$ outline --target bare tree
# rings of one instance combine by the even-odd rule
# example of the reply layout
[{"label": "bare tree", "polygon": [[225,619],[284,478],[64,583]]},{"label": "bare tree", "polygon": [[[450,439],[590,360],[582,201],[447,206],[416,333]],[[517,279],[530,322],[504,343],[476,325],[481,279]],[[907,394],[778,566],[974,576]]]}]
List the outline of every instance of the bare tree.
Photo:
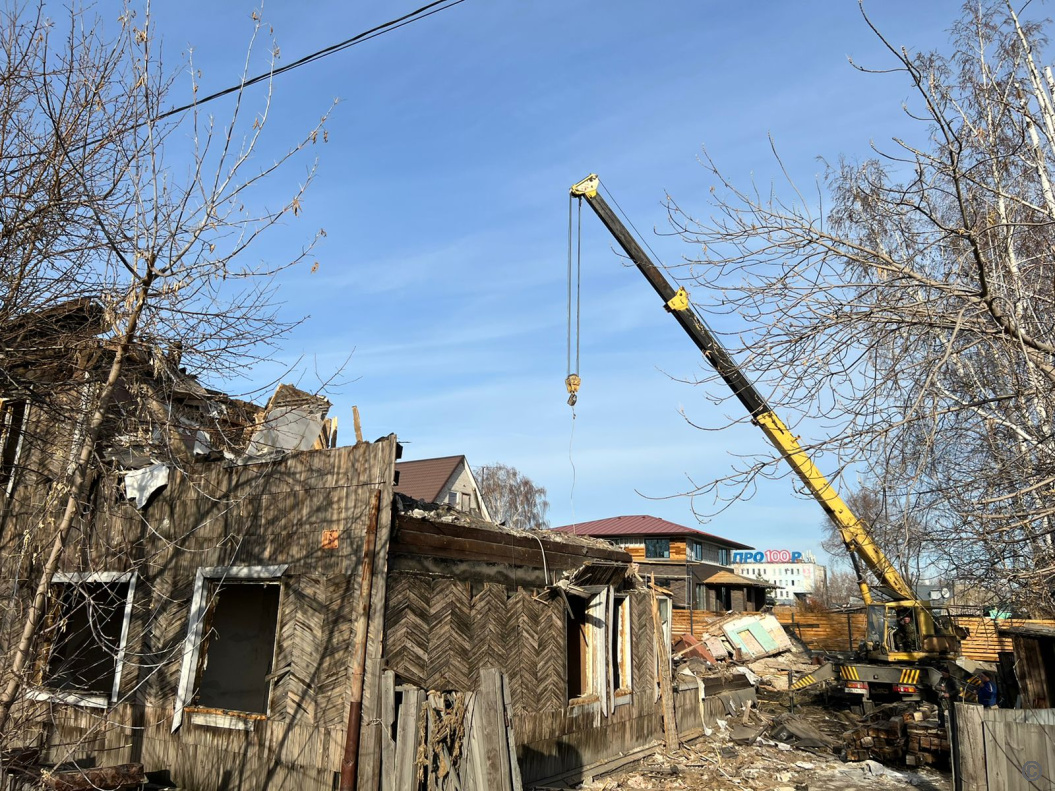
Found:
[{"label": "bare tree", "polygon": [[[787,417],[815,420],[798,432],[817,440],[808,450],[836,475],[850,465],[865,465],[888,501],[927,526],[926,550],[943,559],[959,578],[1038,611],[1052,609],[1055,571],[1052,531],[1055,514],[1055,300],[1051,286],[1055,273],[1055,77],[1043,58],[1044,24],[1023,19],[1008,0],[969,1],[952,29],[953,52],[913,54],[894,45],[873,27],[891,59],[875,72],[903,80],[912,92],[905,123],[925,131],[923,143],[909,143],[909,131],[866,161],[841,160],[829,166],[814,203],[789,179],[784,190],[737,189],[709,159],[715,206],[710,218],[696,219],[671,200],[669,213],[678,231],[701,252],[688,274],[705,311],[739,314],[748,324],[731,345]],[[781,473],[776,458],[751,458],[716,488],[728,498],[750,490],[754,476]]]},{"label": "bare tree", "polygon": [[549,507],[545,488],[538,485],[514,467],[498,463],[476,467],[473,472],[480,490],[481,496],[492,519],[501,524],[520,529],[545,529],[549,527],[547,515]]},{"label": "bare tree", "polygon": [[836,569],[829,569],[824,588],[819,594],[818,598],[822,601],[827,608],[842,607],[855,603],[860,604],[860,591],[855,574],[851,571]]},{"label": "bare tree", "polygon": [[[863,486],[843,495],[851,511],[867,525],[872,536],[896,570],[914,587],[924,577],[935,575],[941,559],[935,557],[928,536],[931,528],[921,517],[920,512],[903,510],[899,501],[888,498],[882,489]],[[834,564],[843,568],[851,567],[850,556],[838,529],[830,519],[825,519],[822,524],[824,535],[820,546],[832,557]],[[878,582],[869,574],[869,582]]]},{"label": "bare tree", "polygon": [[[167,115],[174,75],[159,60],[149,9],[126,9],[113,33],[88,12],[74,9],[60,25],[15,6],[0,23],[0,176],[3,231],[0,235],[0,353],[4,375],[0,393],[55,415],[68,429],[63,438],[40,438],[56,447],[52,463],[36,473],[51,484],[22,543],[33,579],[25,597],[16,587],[10,601],[24,601],[19,631],[6,651],[0,706],[0,734],[9,734],[9,713],[32,666],[35,642],[48,604],[54,575],[76,539],[76,522],[89,506],[89,486],[110,463],[102,454],[101,442],[136,420],[153,424],[151,453],[178,461],[186,455],[185,439],[163,389],[186,381],[186,372],[205,377],[232,375],[265,356],[289,327],[272,306],[271,276],[307,255],[272,263],[246,263],[246,252],[262,233],[288,215],[297,214],[315,167],[313,162],[280,201],[269,195],[270,207],[256,208],[265,178],[271,193],[274,173],[321,137],[321,127],[308,125],[305,136],[277,155],[262,159],[258,151],[268,118],[270,91],[265,87],[251,109],[241,91],[227,105],[228,120],[220,125],[197,107],[176,116]],[[144,415],[128,413],[127,403],[139,403],[139,379],[163,385]],[[63,324],[71,298],[80,296],[91,323]],[[54,387],[39,371],[43,359],[65,378],[66,387]],[[254,39],[267,29],[254,12]],[[197,95],[196,74],[192,68],[189,95]]]}]

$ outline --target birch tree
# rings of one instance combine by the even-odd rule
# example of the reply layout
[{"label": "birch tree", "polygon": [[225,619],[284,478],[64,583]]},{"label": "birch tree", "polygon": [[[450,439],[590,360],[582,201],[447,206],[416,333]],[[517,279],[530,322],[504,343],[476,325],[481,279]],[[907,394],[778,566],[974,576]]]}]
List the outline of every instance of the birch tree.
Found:
[{"label": "birch tree", "polygon": [[547,514],[549,507],[545,488],[538,485],[514,467],[499,463],[478,467],[473,471],[484,503],[490,516],[495,522],[519,529],[545,529],[549,527]]},{"label": "birch tree", "polygon": [[[672,199],[669,213],[680,235],[695,247],[689,279],[704,311],[735,313],[747,326],[729,342],[787,417],[811,420],[796,432],[817,440],[809,449],[836,476],[848,468],[875,481],[904,514],[921,514],[928,527],[924,550],[942,558],[961,581],[1038,611],[1051,611],[1055,577],[1052,531],[1055,514],[1055,316],[1052,285],[1055,274],[1055,81],[1045,50],[1047,23],[1024,18],[1009,0],[968,1],[953,27],[950,52],[910,53],[871,28],[886,47],[887,62],[860,69],[863,79],[900,79],[912,92],[904,108],[906,132],[862,160],[840,159],[828,165],[814,201],[790,179],[768,191],[735,185],[707,158],[714,199],[709,216],[698,217]],[[753,458],[702,492],[738,497],[756,476],[781,473],[775,458]]]},{"label": "birch tree", "polygon": [[[27,562],[34,572],[26,598],[14,593],[11,601],[26,601],[14,643],[5,647],[3,687],[0,691],[0,737],[9,735],[11,709],[32,665],[34,648],[55,573],[72,543],[71,531],[86,502],[88,486],[102,463],[99,453],[119,385],[127,389],[132,362],[162,382],[180,367],[205,377],[226,377],[265,357],[291,325],[279,317],[272,303],[272,276],[306,257],[313,243],[310,234],[300,254],[283,261],[261,261],[252,250],[259,236],[287,216],[297,215],[316,166],[307,150],[324,136],[320,122],[306,124],[305,135],[273,156],[261,157],[262,135],[269,119],[271,88],[237,93],[223,105],[223,123],[195,105],[199,75],[188,61],[177,72],[161,62],[149,8],[127,7],[115,25],[77,7],[56,23],[45,18],[44,11],[22,6],[6,12],[0,27],[0,316],[1,395],[16,394],[77,428],[69,434],[68,456],[56,471],[24,546],[46,548]],[[86,297],[98,312],[99,342],[86,346],[63,336],[60,322],[50,329],[48,350],[32,347],[41,333],[18,331],[40,318],[63,315],[53,310],[75,297]],[[38,360],[62,358],[81,396],[76,408],[35,383],[31,373]],[[305,168],[292,184],[275,178],[281,168],[306,155]],[[249,53],[269,30],[254,12]],[[165,113],[182,99],[192,108],[175,115]],[[242,81],[248,80],[252,56],[246,58]]]}]

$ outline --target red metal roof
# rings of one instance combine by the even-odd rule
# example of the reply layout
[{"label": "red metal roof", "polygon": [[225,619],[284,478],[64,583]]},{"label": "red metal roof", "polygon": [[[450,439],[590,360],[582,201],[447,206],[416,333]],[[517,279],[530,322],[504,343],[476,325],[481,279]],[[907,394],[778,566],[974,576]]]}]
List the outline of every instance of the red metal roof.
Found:
[{"label": "red metal roof", "polygon": [[686,535],[708,540],[727,547],[737,549],[753,549],[754,547],[648,515],[634,515],[614,517],[552,528],[557,531],[593,537],[674,536]]},{"label": "red metal roof", "polygon": [[434,502],[457,469],[459,465],[465,461],[465,455],[452,456],[420,460],[396,462],[395,468],[399,476],[399,483],[394,487],[396,491],[418,500]]}]

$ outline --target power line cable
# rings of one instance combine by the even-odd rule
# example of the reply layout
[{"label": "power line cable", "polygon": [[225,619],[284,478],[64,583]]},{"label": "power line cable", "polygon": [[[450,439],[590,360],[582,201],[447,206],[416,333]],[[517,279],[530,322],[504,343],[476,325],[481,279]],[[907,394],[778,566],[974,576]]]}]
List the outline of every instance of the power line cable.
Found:
[{"label": "power line cable", "polygon": [[[106,135],[83,142],[79,146],[95,146],[139,128],[148,123],[153,123],[199,107],[207,103],[237,92],[256,84],[326,57],[449,9],[466,1],[464,0],[436,0],[406,14],[378,25],[345,40],[316,51],[293,62],[260,74],[198,100],[163,112],[147,120],[113,131]],[[7,171],[8,176],[20,173],[35,166],[31,163]]]},{"label": "power line cable", "polygon": [[286,65],[273,69],[232,86],[185,105],[166,111],[155,117],[154,121],[162,120],[239,91],[256,84],[326,57],[438,13],[450,9],[466,0],[437,0],[395,19],[383,23],[343,41],[314,52]]}]

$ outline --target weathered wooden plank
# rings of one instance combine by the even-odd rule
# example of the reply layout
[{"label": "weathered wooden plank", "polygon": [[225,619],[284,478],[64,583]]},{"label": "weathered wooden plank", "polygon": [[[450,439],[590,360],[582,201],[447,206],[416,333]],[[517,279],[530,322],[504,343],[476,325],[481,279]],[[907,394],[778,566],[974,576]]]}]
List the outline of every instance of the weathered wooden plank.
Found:
[{"label": "weathered wooden plank", "polygon": [[475,696],[474,722],[471,730],[474,740],[470,749],[475,751],[483,769],[483,782],[481,787],[493,791],[512,791],[510,761],[515,762],[515,755],[509,752],[505,722],[505,702],[502,686],[502,674],[500,670],[487,668],[481,671],[480,683]]},{"label": "weathered wooden plank", "polygon": [[986,757],[985,740],[983,735],[982,716],[983,709],[979,706],[959,703],[954,703],[957,727],[958,749],[957,771],[962,783],[962,791],[986,791],[987,787]]},{"label": "weathered wooden plank", "polygon": [[381,791],[394,791],[396,742],[393,733],[396,721],[395,675],[390,669],[382,672],[381,713]]},{"label": "weathered wooden plank", "polygon": [[377,528],[374,571],[371,592],[367,633],[366,675],[363,692],[362,721],[358,765],[358,791],[377,791],[380,784],[380,735],[378,727],[381,659],[384,640],[385,613],[388,567],[388,555],[392,530],[392,504],[397,444],[394,434],[374,444],[380,450],[365,463],[357,480],[374,481],[384,507],[380,509]]},{"label": "weathered wooden plank", "polygon": [[[536,539],[500,531],[427,521],[401,514],[394,543],[400,547],[411,545],[422,547],[456,547],[494,557],[497,562],[542,566],[542,552]],[[552,568],[575,567],[588,560],[602,559],[620,563],[630,563],[630,556],[620,549],[597,544],[581,544],[569,541],[560,541],[543,536],[539,538],[545,549],[546,563]]]},{"label": "weathered wooden plank", "polygon": [[416,773],[416,761],[419,741],[418,737],[423,708],[425,701],[425,692],[420,689],[408,689],[404,690],[398,711],[396,745],[395,750],[393,791],[417,791]]}]

